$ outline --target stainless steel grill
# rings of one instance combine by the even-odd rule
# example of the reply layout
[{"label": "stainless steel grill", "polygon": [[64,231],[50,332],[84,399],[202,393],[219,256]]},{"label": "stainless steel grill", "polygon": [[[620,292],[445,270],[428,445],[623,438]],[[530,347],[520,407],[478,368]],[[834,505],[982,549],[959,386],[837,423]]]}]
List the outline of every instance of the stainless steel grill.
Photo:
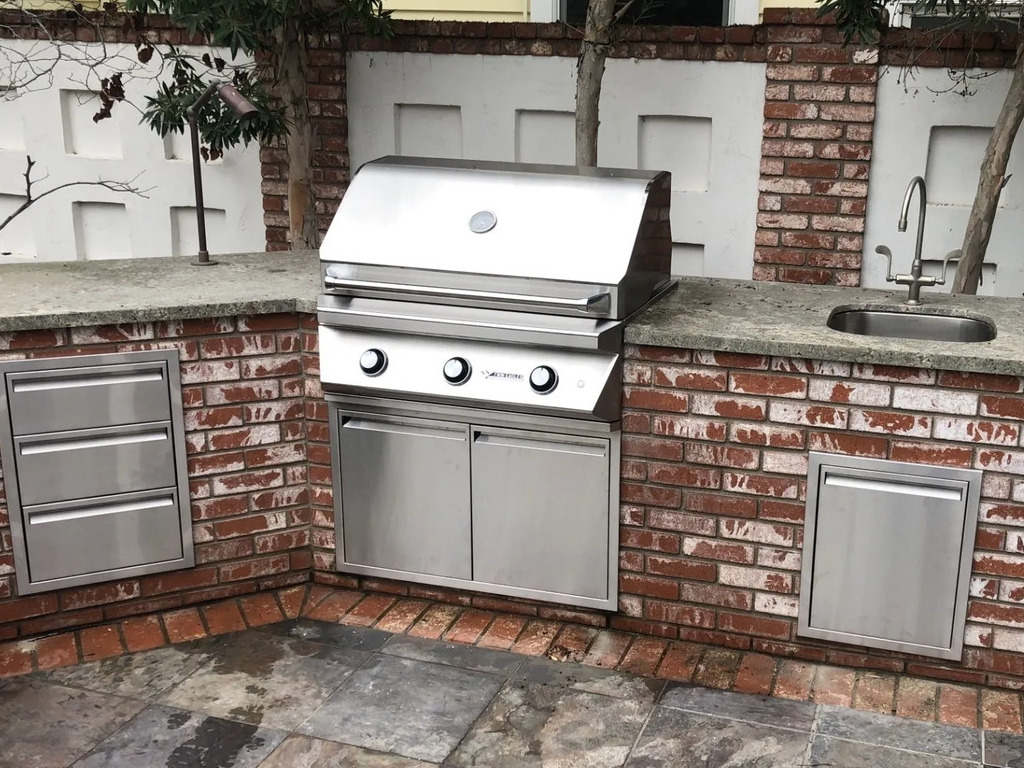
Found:
[{"label": "stainless steel grill", "polygon": [[331,407],[339,570],[612,609],[617,601],[617,527],[622,330],[625,320],[674,284],[670,281],[669,173],[388,157],[365,165],[355,176],[321,247],[324,290],[319,302],[321,382]]}]

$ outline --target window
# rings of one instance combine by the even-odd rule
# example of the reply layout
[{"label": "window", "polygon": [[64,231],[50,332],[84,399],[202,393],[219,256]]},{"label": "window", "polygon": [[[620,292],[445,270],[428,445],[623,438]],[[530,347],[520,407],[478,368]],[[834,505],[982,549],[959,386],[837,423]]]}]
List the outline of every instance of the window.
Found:
[{"label": "window", "polygon": [[[728,21],[726,0],[635,0],[623,19],[623,23],[630,24],[705,26],[721,26]],[[565,19],[568,24],[582,28],[585,22],[587,0],[567,0],[567,5]]]}]

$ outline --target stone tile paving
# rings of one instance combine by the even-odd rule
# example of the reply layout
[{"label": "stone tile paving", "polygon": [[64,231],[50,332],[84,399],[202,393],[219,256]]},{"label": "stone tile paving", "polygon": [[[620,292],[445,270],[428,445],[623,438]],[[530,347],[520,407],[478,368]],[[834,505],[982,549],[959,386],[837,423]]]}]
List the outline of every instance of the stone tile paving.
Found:
[{"label": "stone tile paving", "polygon": [[[309,715],[311,696],[299,701],[289,694],[291,680],[307,680],[316,662],[328,660],[316,697],[322,705],[343,678],[387,643],[387,654],[506,677],[509,652],[646,677],[801,702],[842,707],[988,731],[1022,733],[1022,694],[1008,688],[1024,685],[1023,680],[936,664],[893,660],[888,670],[860,669],[634,634],[609,628],[596,615],[494,600],[494,605],[531,614],[515,615],[467,605],[461,595],[440,590],[405,587],[407,594],[384,594],[312,584],[296,586],[196,607],[176,609],[36,639],[0,643],[0,679],[49,670],[48,682],[88,686],[85,676],[97,674],[93,668],[75,668],[75,664],[102,659],[121,659],[117,674],[105,672],[102,692],[237,720],[246,712],[249,724],[290,730]],[[279,669],[272,686],[250,685],[232,677],[232,660],[253,653]],[[227,636],[244,629],[268,628],[265,633],[296,641],[282,646],[250,647]],[[206,643],[224,641],[220,667],[211,668]],[[855,666],[864,663],[859,655],[836,650],[828,658]],[[1024,765],[1011,740],[999,753]],[[329,648],[311,660],[302,641]],[[155,649],[163,651],[141,661],[124,654]],[[293,742],[314,755],[320,748],[307,742]],[[786,644],[775,644],[780,655],[788,653]],[[979,686],[986,679],[1005,688]],[[906,674],[916,670],[939,680]],[[609,695],[575,685],[576,690]],[[552,682],[523,678],[523,683]]]},{"label": "stone tile paving", "polygon": [[0,681],[0,768],[545,768],[1024,768],[1024,737],[824,704],[725,691],[580,664],[301,618],[240,632]]}]

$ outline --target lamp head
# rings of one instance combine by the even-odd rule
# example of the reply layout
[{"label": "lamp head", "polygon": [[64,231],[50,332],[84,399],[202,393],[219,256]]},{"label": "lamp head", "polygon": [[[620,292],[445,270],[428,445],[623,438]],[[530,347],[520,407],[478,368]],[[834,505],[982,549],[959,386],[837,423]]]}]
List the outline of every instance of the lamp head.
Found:
[{"label": "lamp head", "polygon": [[258,114],[259,110],[239,92],[235,86],[228,83],[218,87],[217,94],[221,101],[231,109],[239,121],[249,120]]}]

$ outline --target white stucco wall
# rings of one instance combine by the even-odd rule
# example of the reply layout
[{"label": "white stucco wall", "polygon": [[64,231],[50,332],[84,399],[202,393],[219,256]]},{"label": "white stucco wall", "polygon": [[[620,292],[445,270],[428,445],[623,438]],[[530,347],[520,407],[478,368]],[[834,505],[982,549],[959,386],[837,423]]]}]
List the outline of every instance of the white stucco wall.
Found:
[{"label": "white stucco wall", "polygon": [[[1006,92],[1011,73],[1004,71],[970,81],[975,94],[966,98],[950,90],[951,82],[945,70],[917,69],[906,84],[900,81],[902,70],[891,69],[884,72],[879,85],[874,145],[870,174],[863,275],[863,284],[872,288],[885,286],[885,259],[873,252],[878,244],[888,245],[894,253],[893,272],[908,273],[916,237],[918,201],[914,196],[906,234],[896,231],[903,197],[911,178],[920,175],[927,181],[928,203],[923,250],[927,274],[939,274],[941,260],[948,251],[961,247],[969,211],[975,195],[982,155]],[[1024,226],[1024,151],[1018,146],[1012,152],[1008,171],[1011,176],[1001,195],[979,294],[1019,296],[1024,292],[1024,262],[1019,243]]]},{"label": "white stucco wall", "polygon": [[[681,274],[750,279],[752,268],[764,102],[765,68],[763,64],[610,59],[604,81],[599,142],[600,166],[668,170],[673,173],[672,229],[675,246],[673,272]],[[575,60],[557,57],[497,56],[442,56],[426,54],[356,53],[349,56],[348,80],[349,142],[353,170],[370,159],[391,154],[564,164],[574,163],[573,130]]]},{"label": "white stucco wall", "polygon": [[[34,195],[67,181],[134,180],[137,187],[147,189],[147,198],[114,193],[96,186],[75,186],[44,198],[0,232],[0,262],[14,262],[163,256],[194,253],[197,247],[196,214],[188,138],[179,134],[165,141],[140,121],[140,111],[127,102],[115,106],[112,118],[96,123],[91,120],[99,105],[93,93],[111,67],[88,68],[72,61],[62,61],[49,76],[21,89],[0,91],[0,222],[24,200],[26,155],[36,161]],[[265,245],[258,146],[232,150],[222,160],[204,164],[203,173],[209,249],[212,253],[263,250]],[[5,41],[0,56],[0,86],[10,85],[11,61],[31,50],[36,58],[54,55],[48,44]],[[153,85],[151,78],[125,79],[128,101],[140,106]],[[134,60],[133,49],[107,45],[108,51],[121,67]],[[82,46],[84,61],[95,61],[100,45]],[[64,56],[77,48],[63,47]]]}]

